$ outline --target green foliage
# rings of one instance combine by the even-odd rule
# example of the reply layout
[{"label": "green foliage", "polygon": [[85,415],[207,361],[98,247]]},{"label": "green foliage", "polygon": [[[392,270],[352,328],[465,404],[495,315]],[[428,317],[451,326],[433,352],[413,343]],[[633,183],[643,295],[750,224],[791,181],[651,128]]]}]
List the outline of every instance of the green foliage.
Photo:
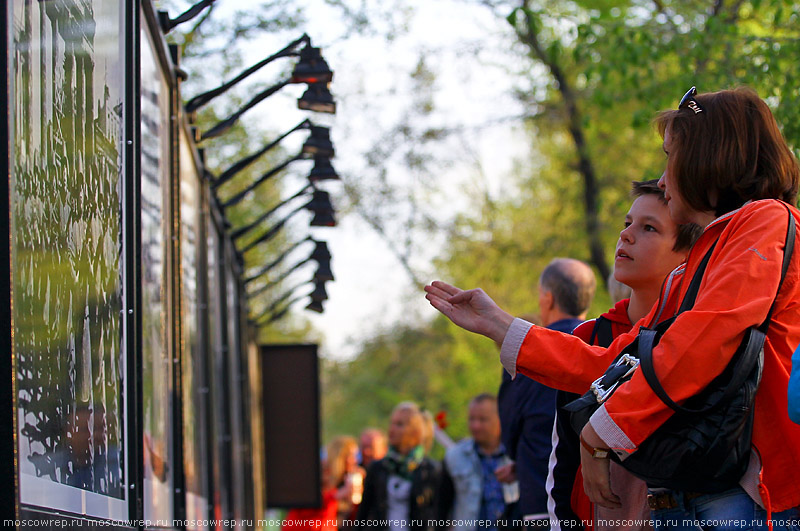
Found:
[{"label": "green foliage", "polygon": [[[509,64],[515,64],[519,99],[525,105],[525,132],[531,139],[531,152],[508,177],[513,192],[493,197],[487,193],[468,197],[468,208],[447,223],[427,206],[431,194],[452,192],[436,190],[433,176],[453,162],[448,149],[459,132],[437,120],[437,73],[433,56],[423,51],[409,74],[406,100],[394,93],[391,101],[402,109],[395,124],[376,131],[365,156],[365,175],[344,181],[349,206],[383,236],[414,282],[419,284],[423,274],[412,265],[423,247],[445,241],[435,265],[439,277],[465,287],[481,286],[512,313],[535,316],[538,276],[552,257],[571,256],[592,263],[599,272],[607,264],[592,249],[602,248],[610,256],[628,206],[630,181],[659,177],[665,161],[650,120],[659,109],[674,108],[682,94],[693,84],[702,92],[748,84],[769,102],[791,146],[800,147],[800,86],[794,65],[800,51],[800,4],[776,0],[699,2],[626,0],[521,1],[481,0],[506,26],[514,45],[509,48]],[[400,326],[372,337],[353,361],[326,363],[324,373],[325,438],[340,433],[356,434],[366,425],[386,426],[390,410],[401,400],[415,400],[432,411],[447,410],[452,423],[449,432],[455,439],[466,434],[467,399],[482,391],[496,391],[501,373],[494,344],[458,330],[440,317],[429,323]],[[310,11],[284,0],[274,0],[233,19],[220,20],[214,7],[179,37],[191,75],[186,87],[192,95],[219,84],[244,66],[233,38],[243,43],[263,30],[302,29]],[[373,34],[384,29],[389,43],[396,39],[411,8],[407,3],[392,2],[379,6],[344,0],[324,0],[341,12],[348,33]],[[249,124],[226,133],[224,144],[210,142],[210,165],[219,171],[281,133]],[[246,223],[281,200],[276,181],[264,184],[251,199],[227,212],[234,227]],[[229,197],[286,156],[277,149],[220,190],[220,196]],[[197,121],[203,131],[246,101],[247,93],[233,93],[226,103],[202,114]],[[291,244],[284,235],[245,256],[250,272]],[[262,333],[270,340],[310,333],[303,324],[289,321]],[[601,280],[591,315],[607,309],[610,303]],[[273,297],[254,302],[254,310],[266,308],[280,290]],[[210,69],[208,57],[222,58]]]},{"label": "green foliage", "polygon": [[[700,2],[621,0],[529,1],[521,2],[485,1],[516,35],[519,67],[518,96],[528,109],[526,126],[533,145],[529,159],[519,162],[513,175],[514,193],[502,197],[472,196],[469,207],[444,228],[446,244],[434,265],[438,277],[464,287],[480,286],[513,314],[535,314],[537,281],[542,268],[555,256],[568,256],[591,261],[590,238],[586,223],[586,204],[596,203],[599,244],[611,254],[629,204],[630,181],[659,177],[665,160],[651,121],[658,109],[674,108],[685,91],[694,84],[702,93],[744,85],[754,88],[770,105],[790,145],[800,148],[800,87],[794,65],[800,51],[800,4],[782,1]],[[452,435],[465,435],[465,426],[459,423],[469,397],[479,392],[495,390],[500,378],[495,347],[485,340],[459,332],[440,316],[431,323],[389,331],[368,342],[355,360],[330,366],[326,383],[326,434],[357,431],[368,423],[385,426],[389,411],[398,400],[415,399],[430,407],[451,407]],[[586,140],[586,155],[594,170],[597,187],[588,199],[573,132],[575,126]],[[598,314],[612,303],[601,286],[590,314]],[[564,99],[567,90],[575,101]]]},{"label": "green foliage", "polygon": [[500,382],[501,371],[496,348],[490,341],[455,329],[441,317],[424,329],[407,326],[384,332],[365,343],[360,355],[355,360],[343,362],[326,361],[324,366],[323,395],[324,440],[340,434],[358,435],[364,427],[371,426],[387,429],[391,410],[401,401],[412,400],[435,415],[438,411],[445,411],[450,425],[445,431],[456,440],[466,435],[467,404],[472,397],[481,392],[496,392]]},{"label": "green foliage", "polygon": [[[588,10],[585,18],[572,20],[577,32],[574,50],[591,90],[586,104],[606,106],[611,102],[624,105],[646,103],[650,114],[661,108],[673,108],[681,95],[693,84],[701,91],[712,91],[740,85],[750,86],[769,101],[789,143],[794,146],[800,145],[799,108],[795,103],[798,93],[794,70],[791,66],[800,49],[800,4],[780,1],[720,3],[714,5],[678,2],[650,3],[618,2],[608,13]],[[638,127],[642,117],[637,115],[630,125]]]},{"label": "green foliage", "polygon": [[[245,67],[242,57],[245,48],[267,32],[293,30],[305,22],[301,9],[284,0],[272,0],[237,10],[232,14],[223,12],[217,2],[191,21],[179,26],[169,34],[169,39],[181,47],[181,67],[190,74],[181,87],[182,99],[187,102],[192,96],[212,89],[239,74]],[[250,112],[219,137],[206,140],[199,144],[206,152],[208,169],[213,176],[218,176],[233,164],[256,152],[296,124],[264,124]],[[254,94],[283,78],[286,72],[276,74],[273,67],[270,74],[260,72],[207,104],[193,118],[193,125],[201,132],[207,131],[245,105]],[[270,285],[265,291],[249,300],[250,317],[256,320],[282,310],[292,297],[285,297],[296,284],[296,279],[285,280],[285,273],[301,259],[307,245],[249,284],[248,292]],[[293,190],[286,194],[281,184],[282,171],[258,186],[239,203],[224,210],[231,230],[247,226],[291,196]],[[222,203],[244,190],[263,175],[293,156],[280,146],[275,146],[214,191]],[[294,235],[285,228],[272,237],[243,253],[246,277],[254,276],[264,266],[274,261],[305,235]],[[309,337],[310,325],[305,319],[286,319],[259,330],[259,340],[263,342],[297,341]],[[237,248],[242,249],[262,236],[309,198],[304,195],[289,202],[236,242]],[[174,0],[165,0],[157,5],[175,17],[191,4]],[[304,172],[310,169],[310,162],[298,162],[289,167],[300,166]],[[279,66],[285,70],[291,68],[291,62]]]},{"label": "green foliage", "polygon": [[[657,109],[674,107],[682,94],[694,83],[704,91],[748,84],[769,100],[790,144],[798,146],[798,112],[792,65],[800,41],[797,23],[800,6],[781,2],[736,3],[730,6],[720,2],[713,7],[675,2],[526,2],[520,7],[514,7],[506,18],[521,42],[538,79],[520,80],[520,85],[537,87],[535,99],[523,92],[520,99],[530,106],[530,129],[536,163],[520,171],[517,197],[487,205],[474,204],[469,216],[462,216],[453,227],[438,270],[467,285],[491,286],[511,310],[526,311],[531,282],[514,281],[518,267],[507,262],[523,262],[536,275],[553,256],[566,255],[600,264],[588,252],[593,236],[585,225],[587,204],[597,204],[600,247],[612,250],[627,206],[630,181],[659,177],[664,164],[657,136],[649,124]],[[596,175],[596,189],[587,193],[582,177],[585,169],[578,166],[573,114],[579,117],[578,128],[588,147],[584,152]],[[542,79],[536,64],[547,66],[550,76]],[[472,262],[473,255],[481,257],[476,268]]]}]

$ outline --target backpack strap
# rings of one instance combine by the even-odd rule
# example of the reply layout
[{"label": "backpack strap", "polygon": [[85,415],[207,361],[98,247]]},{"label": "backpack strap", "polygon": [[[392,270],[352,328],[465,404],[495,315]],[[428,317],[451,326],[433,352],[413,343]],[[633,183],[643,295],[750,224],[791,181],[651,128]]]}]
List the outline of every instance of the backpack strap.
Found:
[{"label": "backpack strap", "polygon": [[701,261],[695,273],[678,310],[678,314],[690,309],[693,307],[697,295],[708,263],[718,241],[717,239],[712,245]]},{"label": "backpack strap", "polygon": [[[793,216],[788,206],[784,204],[789,216],[789,225],[787,228],[787,233],[785,243],[781,277],[779,283],[778,290],[776,294],[776,299],[785,279],[785,276],[791,261],[796,233],[796,224]],[[759,326],[759,330],[766,335],[776,303],[773,299],[773,303],[764,322]]]},{"label": "backpack strap", "polygon": [[[747,329],[741,345],[744,346],[734,363],[731,379],[724,392],[717,400],[701,409],[691,409],[682,407],[673,401],[661,385],[655,372],[652,359],[652,351],[657,339],[663,331],[657,325],[654,329],[642,328],[639,335],[639,348],[638,352],[643,375],[659,399],[676,412],[696,414],[708,411],[730,399],[744,382],[761,354],[776,301],[786,275],[793,251],[796,231],[796,223],[788,207],[784,203],[789,218],[785,243],[781,275],[777,292],[765,321],[760,326]],[[705,256],[693,278],[678,313],[691,309],[699,289],[699,285],[711,254],[716,244],[716,242]]]},{"label": "backpack strap", "polygon": [[596,325],[597,333],[597,345],[602,346],[607,348],[613,341],[614,339],[612,326],[612,322],[606,318],[600,317],[600,322]]},{"label": "backpack strap", "polygon": [[613,341],[613,333],[611,321],[599,315],[595,320],[592,332],[588,344],[601,346],[607,348]]}]

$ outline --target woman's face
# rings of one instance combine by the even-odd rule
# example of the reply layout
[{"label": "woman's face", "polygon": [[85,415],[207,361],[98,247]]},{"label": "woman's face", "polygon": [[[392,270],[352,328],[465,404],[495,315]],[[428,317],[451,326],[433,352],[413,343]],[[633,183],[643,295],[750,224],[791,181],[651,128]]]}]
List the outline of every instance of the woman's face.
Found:
[{"label": "woman's face", "polygon": [[418,441],[415,441],[414,431],[410,422],[412,413],[407,410],[401,409],[392,414],[388,431],[388,443],[399,452],[403,454],[418,444]]},{"label": "woman's face", "polygon": [[667,129],[664,134],[663,149],[667,156],[666,169],[659,180],[658,185],[664,192],[668,205],[670,216],[675,223],[680,224],[694,222],[694,215],[695,211],[689,207],[679,192],[677,185],[677,180],[671,164],[671,150],[677,147],[672,145],[669,129]]}]

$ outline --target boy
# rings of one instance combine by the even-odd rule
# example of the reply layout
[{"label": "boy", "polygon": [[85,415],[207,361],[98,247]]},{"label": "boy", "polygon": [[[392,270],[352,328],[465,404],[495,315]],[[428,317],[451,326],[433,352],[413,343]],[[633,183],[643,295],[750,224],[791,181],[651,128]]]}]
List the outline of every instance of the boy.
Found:
[{"label": "boy", "polygon": [[[595,320],[586,321],[574,330],[573,334],[591,344],[608,346],[615,337],[630,330],[633,324],[649,311],[658,298],[663,280],[674,269],[685,261],[690,248],[703,230],[695,224],[677,225],[671,219],[663,191],[658,188],[658,179],[634,183],[631,192],[634,198],[616,246],[614,270],[614,279],[632,288],[630,298],[617,302],[614,307]],[[553,441],[548,478],[548,507],[553,531],[564,529],[583,529],[583,524],[593,520],[591,505],[584,493],[580,469],[579,439],[569,423],[569,414],[558,409],[553,431]],[[611,471],[612,489],[622,500],[622,509],[611,509],[595,506],[595,521],[648,520],[649,512],[646,502],[646,485],[613,462]],[[559,390],[556,402],[559,408],[580,396]],[[614,528],[596,525],[597,530]]]}]

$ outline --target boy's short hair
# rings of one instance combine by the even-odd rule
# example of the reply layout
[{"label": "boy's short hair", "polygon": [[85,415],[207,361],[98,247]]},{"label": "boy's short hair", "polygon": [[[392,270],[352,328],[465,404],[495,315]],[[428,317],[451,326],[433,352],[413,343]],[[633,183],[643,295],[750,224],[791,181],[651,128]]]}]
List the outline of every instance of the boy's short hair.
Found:
[{"label": "boy's short hair", "polygon": [[[676,239],[674,244],[672,250],[677,252],[689,249],[699,237],[703,230],[699,225],[692,223],[678,225]],[[647,195],[655,195],[665,206],[667,203],[664,192],[658,185],[658,179],[653,179],[644,181],[632,181],[631,195],[635,198]]]},{"label": "boy's short hair", "polygon": [[678,192],[690,208],[699,211],[712,211],[718,216],[737,209],[749,200],[768,199],[779,199],[794,205],[797,197],[800,172],[797,161],[787,145],[769,108],[752,89],[742,87],[736,89],[696,95],[694,99],[703,110],[699,114],[687,107],[660,112],[654,121],[662,137],[668,129],[672,146],[669,156],[671,170],[674,175]]}]

